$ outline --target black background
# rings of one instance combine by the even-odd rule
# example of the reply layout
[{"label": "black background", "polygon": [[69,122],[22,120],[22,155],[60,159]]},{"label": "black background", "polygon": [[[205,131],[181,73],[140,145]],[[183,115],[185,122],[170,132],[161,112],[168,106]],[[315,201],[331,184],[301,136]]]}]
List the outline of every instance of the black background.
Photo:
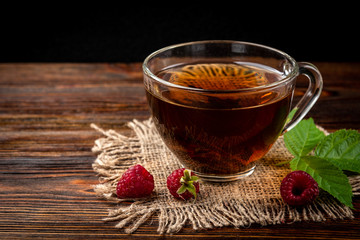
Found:
[{"label": "black background", "polygon": [[300,4],[294,2],[292,6],[280,10],[264,8],[260,11],[257,7],[246,8],[240,3],[223,7],[213,6],[209,8],[186,6],[179,6],[176,2],[169,8],[141,7],[142,2],[135,2],[139,6],[130,8],[118,1],[119,5],[93,5],[91,10],[70,5],[29,7],[27,6],[3,8],[1,16],[0,62],[141,62],[151,52],[168,45],[184,42],[200,40],[219,39],[247,41],[263,44],[285,51],[299,61],[359,61],[359,22],[355,6],[347,6],[343,8],[336,6],[330,10],[325,8],[315,9],[306,6],[302,11],[295,13],[291,10]]}]

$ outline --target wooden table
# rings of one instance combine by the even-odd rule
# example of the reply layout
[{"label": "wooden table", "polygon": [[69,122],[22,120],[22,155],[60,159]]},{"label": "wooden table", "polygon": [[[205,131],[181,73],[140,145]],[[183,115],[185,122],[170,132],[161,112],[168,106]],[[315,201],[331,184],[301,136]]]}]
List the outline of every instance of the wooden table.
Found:
[{"label": "wooden table", "polygon": [[[347,238],[360,239],[360,210],[354,210],[355,219],[351,220],[328,221],[320,223],[308,222],[267,226],[253,225],[246,229],[222,228],[210,230],[195,231],[188,227],[173,236],[159,236],[156,231],[158,221],[155,216],[131,236],[114,228],[114,222],[103,223],[101,219],[107,215],[108,203],[96,196],[92,189],[92,185],[97,183],[97,177],[90,166],[96,157],[91,151],[95,139],[100,138],[100,134],[90,128],[90,123],[95,123],[105,129],[113,128],[123,134],[130,134],[125,123],[133,119],[144,120],[150,116],[143,88],[141,67],[141,63],[121,64],[65,64],[61,63],[53,64],[28,63],[24,64],[4,64],[0,65],[0,239],[34,239],[38,238],[51,239],[104,239],[108,238],[125,239],[189,239],[274,238],[343,239]],[[316,123],[331,131],[341,128],[360,129],[360,63],[335,63],[319,62],[315,63],[323,74],[324,82],[324,90],[320,99],[307,116],[314,118]],[[299,96],[304,92],[306,84],[301,84],[295,94]],[[360,197],[355,197],[354,202],[355,208],[360,209]]]}]

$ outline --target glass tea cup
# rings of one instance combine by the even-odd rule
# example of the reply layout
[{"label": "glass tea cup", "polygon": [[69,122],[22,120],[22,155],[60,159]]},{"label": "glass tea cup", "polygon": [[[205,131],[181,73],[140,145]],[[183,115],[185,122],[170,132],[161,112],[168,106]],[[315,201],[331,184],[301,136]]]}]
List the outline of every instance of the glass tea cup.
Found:
[{"label": "glass tea cup", "polygon": [[[306,114],[312,107],[320,96],[322,89],[322,76],[315,66],[309,63],[297,62],[287,54],[276,49],[262,45],[238,41],[216,40],[178,44],[163,48],[149,55],[144,61],[143,66],[145,91],[154,123],[158,132],[167,146],[174,154],[183,166],[195,172],[198,176],[207,181],[222,182],[232,181],[252,174],[256,166],[256,162],[268,152],[273,144],[282,133],[294,127]],[[291,121],[287,122],[297,78],[301,73],[309,79],[309,86],[305,94],[296,105],[297,110]]]}]

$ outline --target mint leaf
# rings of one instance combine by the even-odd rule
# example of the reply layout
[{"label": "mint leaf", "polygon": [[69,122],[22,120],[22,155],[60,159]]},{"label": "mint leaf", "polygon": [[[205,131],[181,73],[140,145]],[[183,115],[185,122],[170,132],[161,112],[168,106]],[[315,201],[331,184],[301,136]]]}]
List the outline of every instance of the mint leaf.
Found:
[{"label": "mint leaf", "polygon": [[342,203],[351,208],[353,208],[352,201],[352,188],[346,175],[337,167],[331,163],[317,156],[303,156],[299,157],[295,157],[290,163],[290,166],[293,171],[298,170],[302,170],[306,172],[311,175],[318,184],[318,186],[329,193],[337,199]]},{"label": "mint leaf", "polygon": [[285,144],[289,151],[296,157],[304,156],[314,149],[314,148],[325,136],[325,134],[317,128],[312,118],[308,118],[310,119],[300,121],[294,128],[284,134],[284,138]]},{"label": "mint leaf", "polygon": [[335,132],[327,136],[320,142],[315,151],[315,155],[319,157],[324,158],[332,163],[341,169],[355,172],[360,173],[360,133],[355,130],[347,130],[343,129]]}]

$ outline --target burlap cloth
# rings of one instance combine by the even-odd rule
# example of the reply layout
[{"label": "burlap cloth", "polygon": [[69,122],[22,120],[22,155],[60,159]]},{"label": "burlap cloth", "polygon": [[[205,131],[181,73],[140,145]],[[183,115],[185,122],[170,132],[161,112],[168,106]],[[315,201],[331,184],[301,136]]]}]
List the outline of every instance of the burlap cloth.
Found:
[{"label": "burlap cloth", "polygon": [[[157,231],[162,234],[178,232],[188,223],[194,230],[228,226],[238,227],[248,227],[252,224],[258,224],[262,225],[291,223],[299,221],[325,221],[329,219],[336,219],[353,218],[353,211],[337,201],[327,193],[322,192],[313,204],[305,207],[297,208],[290,207],[282,201],[279,190],[281,181],[291,170],[288,165],[276,166],[277,163],[292,159],[292,156],[285,147],[282,136],[279,138],[270,151],[257,165],[253,175],[235,182],[216,184],[201,182],[200,194],[195,202],[191,201],[184,202],[174,199],[166,187],[167,176],[174,170],[181,167],[176,158],[163,143],[150,118],[149,120],[142,122],[135,120],[127,124],[136,133],[131,136],[124,136],[112,130],[105,131],[94,124],[90,125],[106,137],[95,140],[95,145],[92,150],[99,155],[93,164],[94,171],[98,174],[100,183],[93,188],[95,192],[114,204],[105,221],[117,221],[116,228],[125,228],[125,232],[132,233],[148,220],[153,214],[158,214],[159,224]],[[116,197],[116,186],[118,180],[126,169],[134,164],[141,164],[153,175],[155,182],[155,188],[153,193],[148,199],[135,199],[124,202]],[[354,195],[360,195],[360,176],[349,178],[353,188]]]}]

